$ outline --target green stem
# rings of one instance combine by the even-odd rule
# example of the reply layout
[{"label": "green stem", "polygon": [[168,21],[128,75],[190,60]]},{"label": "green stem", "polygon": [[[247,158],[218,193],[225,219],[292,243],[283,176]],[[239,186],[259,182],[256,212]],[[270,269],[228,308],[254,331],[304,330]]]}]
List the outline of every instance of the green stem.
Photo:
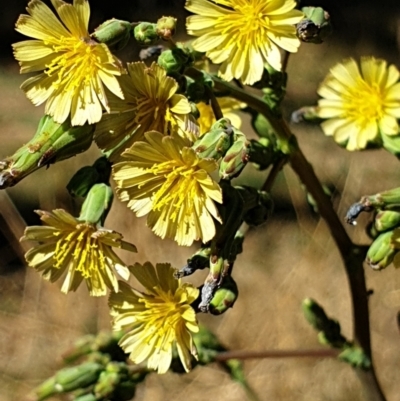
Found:
[{"label": "green stem", "polygon": [[[246,103],[252,108],[267,118],[279,139],[288,144],[290,164],[316,202],[321,217],[325,220],[342,258],[350,287],[354,325],[354,340],[366,353],[371,359],[370,325],[369,321],[368,300],[363,264],[366,248],[353,244],[335,212],[329,199],[325,193],[312,167],[307,160],[299,147],[295,138],[285,121],[280,117],[275,115],[261,98],[221,80],[214,77],[215,89],[229,91],[231,96]],[[373,365],[371,365],[371,369],[366,372],[356,371],[358,376],[362,383],[369,401],[385,401],[385,397],[380,387],[376,377]]]}]

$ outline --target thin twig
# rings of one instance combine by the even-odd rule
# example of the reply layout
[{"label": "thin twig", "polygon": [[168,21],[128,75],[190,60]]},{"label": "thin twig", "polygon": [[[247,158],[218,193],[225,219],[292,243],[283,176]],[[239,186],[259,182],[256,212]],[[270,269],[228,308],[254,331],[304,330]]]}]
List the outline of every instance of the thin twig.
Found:
[{"label": "thin twig", "polygon": [[266,192],[270,192],[277,176],[287,162],[289,160],[285,157],[280,158],[276,163],[274,163],[261,189]]},{"label": "thin twig", "polygon": [[206,86],[207,95],[209,96],[212,109],[216,120],[223,118],[223,114],[221,108],[215,95],[212,89],[207,87]]}]

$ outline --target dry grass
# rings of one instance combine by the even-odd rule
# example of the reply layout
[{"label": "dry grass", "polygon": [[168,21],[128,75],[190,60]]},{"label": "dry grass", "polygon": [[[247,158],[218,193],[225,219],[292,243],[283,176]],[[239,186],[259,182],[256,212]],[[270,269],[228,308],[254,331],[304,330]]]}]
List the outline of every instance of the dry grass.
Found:
[{"label": "dry grass", "polygon": [[[315,333],[304,320],[300,311],[301,300],[310,296],[322,303],[328,314],[339,320],[346,336],[351,336],[352,326],[348,287],[341,262],[324,223],[311,213],[297,178],[289,168],[284,169],[273,192],[277,205],[277,212],[268,224],[250,232],[245,243],[245,252],[239,257],[234,274],[240,290],[240,297],[234,308],[221,317],[199,316],[200,320],[216,331],[225,345],[233,349],[255,350],[301,348],[319,348]],[[89,298],[85,288],[67,296],[60,293],[58,286],[43,281],[34,271],[15,265],[13,270],[4,271],[0,278],[0,401],[21,400],[37,384],[60,366],[60,355],[79,336],[110,327],[106,300]],[[362,401],[360,385],[350,367],[335,360],[287,359],[246,361],[245,368],[249,381],[262,400],[333,401]],[[293,127],[305,152],[323,181],[333,184],[339,190],[334,202],[341,217],[347,207],[365,193],[372,193],[398,185],[398,162],[393,156],[380,151],[349,154],[322,135],[317,127]],[[398,400],[400,337],[394,318],[400,307],[400,275],[391,267],[380,273],[367,270],[368,287],[375,291],[370,300],[374,356],[379,376],[389,400]],[[214,366],[196,368],[188,375],[167,374],[163,376],[151,375],[139,389],[136,399],[140,401],[194,401],[207,399],[237,401],[246,399],[242,389]],[[35,221],[31,209],[61,207],[74,211],[78,206],[70,201],[64,188],[68,179],[79,166],[96,157],[96,148],[88,153],[38,172],[8,192],[28,220]],[[1,157],[7,155],[33,134],[42,111],[32,107],[16,87],[23,79],[16,75],[17,70],[1,70],[0,120],[2,129]],[[137,219],[117,200],[107,221],[107,226],[124,233],[126,239],[135,243],[139,249],[139,255],[127,258],[129,262],[150,260],[154,262],[168,261],[180,267],[194,249],[180,249],[171,241],[161,241],[145,228],[144,221]],[[329,44],[318,47],[304,47],[296,60],[306,60],[301,64],[291,65],[288,104],[297,105],[316,99],[315,88],[330,66],[351,50],[341,49],[332,54]],[[357,227],[347,227],[354,241],[367,242],[363,229],[367,220],[364,216]],[[264,176],[249,167],[240,182],[260,182]],[[200,283],[206,272],[195,274],[194,280]],[[312,68],[313,59],[318,59],[318,68]]]}]

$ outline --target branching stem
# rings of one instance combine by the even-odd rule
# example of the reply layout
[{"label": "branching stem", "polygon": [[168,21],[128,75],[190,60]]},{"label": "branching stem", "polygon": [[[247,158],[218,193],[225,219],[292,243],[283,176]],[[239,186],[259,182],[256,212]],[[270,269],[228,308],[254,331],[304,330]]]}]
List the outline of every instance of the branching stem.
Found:
[{"label": "branching stem", "polygon": [[[292,167],[316,202],[319,212],[327,224],[342,258],[350,287],[352,303],[354,326],[354,340],[356,344],[360,345],[370,358],[371,356],[370,329],[368,305],[368,297],[363,266],[363,262],[366,252],[366,247],[358,246],[353,243],[345,230],[333,208],[330,200],[325,193],[312,167],[307,160],[298,145],[286,122],[280,117],[275,115],[263,100],[249,92],[234,86],[215,77],[214,81],[216,90],[230,91],[229,95],[245,103],[268,119],[279,140],[287,144],[289,160]],[[385,401],[385,397],[379,385],[373,366],[367,372],[355,370],[363,385],[367,401]]]}]

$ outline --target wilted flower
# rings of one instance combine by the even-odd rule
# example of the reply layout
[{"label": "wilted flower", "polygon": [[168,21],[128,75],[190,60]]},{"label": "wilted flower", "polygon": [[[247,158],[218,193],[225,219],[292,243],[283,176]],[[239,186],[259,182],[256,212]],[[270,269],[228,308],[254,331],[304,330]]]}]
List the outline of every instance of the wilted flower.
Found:
[{"label": "wilted flower", "polygon": [[303,17],[303,13],[294,9],[296,2],[292,0],[187,0],[186,9],[198,15],[187,17],[187,29],[189,34],[200,37],[192,43],[194,49],[200,52],[204,52],[216,64],[222,63],[218,74],[223,78],[228,81],[234,78],[242,80],[244,84],[253,84],[261,79],[265,61],[277,70],[281,70],[281,57],[279,48],[295,53],[300,45],[294,24],[298,23]]},{"label": "wilted flower", "polygon": [[128,278],[129,272],[126,266],[111,248],[115,247],[136,252],[135,246],[122,240],[122,235],[116,232],[97,227],[93,224],[86,223],[78,220],[62,209],[57,209],[51,212],[38,210],[36,212],[46,226],[35,226],[27,227],[21,240],[32,240],[41,243],[28,251],[25,256],[29,265],[42,274],[44,279],[54,282],[66,273],[61,291],[65,293],[76,290],[84,279],[92,296],[101,296],[106,294],[108,288],[118,292],[119,285],[116,276],[116,272],[124,279]]},{"label": "wilted flower", "polygon": [[158,236],[172,238],[180,245],[190,246],[197,239],[207,242],[215,236],[215,219],[220,220],[215,202],[222,203],[222,196],[219,184],[215,183],[209,174],[218,168],[216,162],[211,159],[202,159],[198,157],[193,149],[185,146],[185,142],[178,137],[165,136],[157,132],[150,132],[145,134],[146,142],[137,142],[122,154],[125,160],[113,166],[114,178],[117,183],[118,191],[121,200],[128,202],[128,207],[135,211],[138,216],[148,215],[147,224]]},{"label": "wilted flower", "polygon": [[361,70],[354,59],[349,59],[334,66],[320,87],[317,93],[324,98],[319,100],[318,109],[319,117],[328,119],[321,124],[324,134],[334,137],[335,141],[346,146],[349,151],[364,149],[368,143],[378,138],[379,134],[390,135],[399,135],[399,126],[397,120],[400,116],[400,95],[399,70],[393,65],[387,66],[386,61],[372,57],[361,57]]},{"label": "wilted flower", "polygon": [[122,73],[123,69],[118,59],[112,55],[106,45],[95,42],[88,33],[88,26],[90,10],[87,0],[74,0],[73,5],[64,2],[60,0],[51,0],[61,20],[58,20],[49,7],[39,0],[31,0],[28,5],[27,10],[30,15],[21,15],[16,24],[16,31],[35,39],[19,42],[13,45],[15,57],[21,64],[21,73],[42,71],[42,73],[26,80],[21,87],[29,98],[36,106],[46,102],[45,113],[53,117],[56,122],[63,123],[71,112],[72,125],[94,124],[102,118],[102,108],[109,110],[108,102],[105,93],[104,85],[113,93],[123,99],[123,95],[116,77]]},{"label": "wilted flower", "polygon": [[129,268],[131,272],[145,288],[145,293],[134,290],[127,283],[120,282],[120,293],[111,293],[109,303],[114,322],[113,326],[114,330],[126,332],[118,344],[130,355],[130,359],[137,364],[147,359],[148,368],[156,370],[160,373],[165,373],[171,365],[173,347],[175,343],[182,364],[186,371],[190,370],[191,365],[190,354],[197,356],[191,333],[199,330],[194,309],[190,305],[199,296],[199,290],[191,285],[182,283],[180,279],[174,279],[175,270],[168,264],[157,264],[155,268],[148,262],[143,265],[137,264]]},{"label": "wilted flower", "polygon": [[183,95],[177,94],[178,84],[173,78],[167,76],[165,70],[155,63],[149,67],[143,62],[128,63],[128,71],[129,75],[121,77],[120,81],[125,97],[124,101],[110,94],[110,106],[112,110],[111,114],[105,115],[102,120],[96,127],[95,140],[99,147],[104,150],[111,150],[128,137],[128,139],[124,144],[124,148],[131,146],[135,141],[142,140],[145,132],[155,130],[165,135],[174,132],[179,132],[184,135],[185,122],[191,110],[188,100]]}]

